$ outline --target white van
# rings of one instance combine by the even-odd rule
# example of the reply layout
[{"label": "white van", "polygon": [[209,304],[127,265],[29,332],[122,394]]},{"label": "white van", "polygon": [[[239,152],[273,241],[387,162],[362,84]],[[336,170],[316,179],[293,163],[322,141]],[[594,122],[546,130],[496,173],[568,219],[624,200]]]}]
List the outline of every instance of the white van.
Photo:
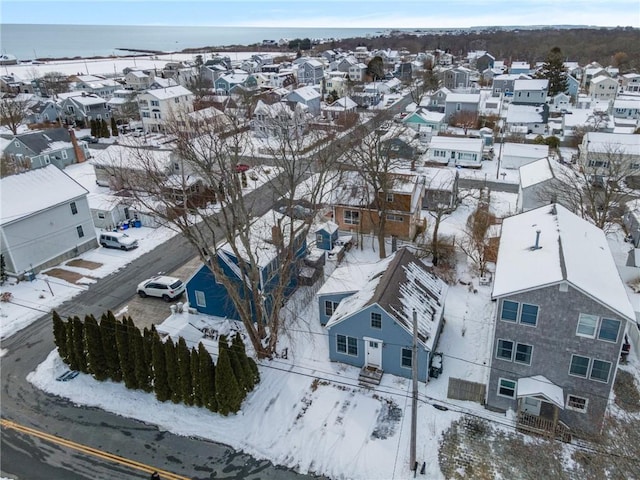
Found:
[{"label": "white van", "polygon": [[100,245],[106,248],[117,248],[123,250],[129,250],[135,248],[139,245],[137,240],[130,237],[127,234],[119,232],[110,232],[106,233],[101,233],[99,240]]}]

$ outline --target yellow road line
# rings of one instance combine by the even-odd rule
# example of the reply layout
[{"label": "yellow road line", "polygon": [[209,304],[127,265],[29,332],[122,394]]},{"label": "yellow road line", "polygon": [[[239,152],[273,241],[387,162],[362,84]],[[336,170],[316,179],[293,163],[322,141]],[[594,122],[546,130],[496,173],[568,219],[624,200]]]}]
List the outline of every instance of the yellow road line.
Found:
[{"label": "yellow road line", "polygon": [[163,480],[190,480],[189,478],[170,472],[155,468],[145,464],[116,455],[83,445],[65,439],[45,432],[21,425],[15,422],[4,419],[0,419],[0,425],[4,428],[9,428],[60,445],[94,456],[126,466],[151,474],[151,473],[156,472],[160,475]]}]

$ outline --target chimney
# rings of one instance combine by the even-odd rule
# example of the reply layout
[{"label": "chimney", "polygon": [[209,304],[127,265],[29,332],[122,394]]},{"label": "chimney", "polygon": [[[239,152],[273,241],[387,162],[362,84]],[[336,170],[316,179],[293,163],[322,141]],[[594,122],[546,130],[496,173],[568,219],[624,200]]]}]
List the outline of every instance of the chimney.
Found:
[{"label": "chimney", "polygon": [[75,132],[72,128],[68,130],[70,136],[71,142],[73,146],[74,152],[76,156],[77,163],[83,163],[86,159],[83,149],[79,146],[77,139],[75,135]]},{"label": "chimney", "polygon": [[541,232],[540,230],[536,230],[536,235],[535,244],[532,248],[531,246],[531,250],[535,250],[543,248],[539,245],[540,234]]},{"label": "chimney", "polygon": [[276,247],[280,248],[283,240],[282,241],[282,236],[281,231],[278,225],[273,225],[272,228],[272,242]]}]

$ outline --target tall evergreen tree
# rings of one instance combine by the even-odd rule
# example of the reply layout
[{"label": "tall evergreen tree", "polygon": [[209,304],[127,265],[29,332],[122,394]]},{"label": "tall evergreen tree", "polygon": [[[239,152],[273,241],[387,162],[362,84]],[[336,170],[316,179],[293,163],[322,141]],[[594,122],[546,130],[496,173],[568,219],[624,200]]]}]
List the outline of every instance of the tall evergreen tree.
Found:
[{"label": "tall evergreen tree", "polygon": [[61,318],[58,313],[54,310],[52,316],[54,341],[57,347],[60,358],[66,363],[68,362],[67,353],[67,333],[65,323]]},{"label": "tall evergreen tree", "polygon": [[165,359],[167,375],[167,380],[171,394],[171,402],[178,403],[182,401],[182,397],[179,382],[179,374],[176,355],[176,349],[172,340],[169,336],[165,341]]},{"label": "tall evergreen tree", "polygon": [[129,318],[131,325],[129,332],[129,337],[131,349],[133,354],[136,382],[138,387],[146,392],[152,392],[151,373],[151,360],[147,358],[145,350],[145,341],[139,329],[133,325],[133,321]]},{"label": "tall evergreen tree", "polygon": [[229,359],[231,364],[234,375],[235,376],[239,386],[243,392],[243,398],[250,389],[249,386],[251,383],[250,379],[245,376],[245,372],[243,368],[241,359],[239,357],[237,349],[233,348],[229,348],[227,340],[225,336],[221,336],[221,341],[224,337],[224,346],[222,341],[220,342],[219,349],[223,348],[227,350],[229,355]]},{"label": "tall evergreen tree", "polygon": [[90,373],[92,373],[95,379],[99,381],[104,381],[109,377],[102,340],[100,328],[97,321],[92,315],[85,316],[85,330],[88,366]]},{"label": "tall evergreen tree", "polygon": [[239,385],[234,374],[229,356],[229,351],[227,347],[219,350],[218,362],[216,366],[215,377],[215,385],[216,397],[218,405],[218,411],[225,416],[231,413],[237,412],[240,408],[244,395],[244,393]]},{"label": "tall evergreen tree", "polygon": [[145,359],[148,365],[152,365],[152,354],[153,336],[155,332],[155,328],[153,324],[151,329],[144,327],[143,334],[143,343]]},{"label": "tall evergreen tree", "polygon": [[96,120],[92,119],[91,121],[90,119],[90,132],[91,136],[98,137],[100,136],[99,133]]},{"label": "tall evergreen tree", "polygon": [[72,327],[74,355],[76,363],[77,369],[78,370],[84,373],[89,373],[88,369],[86,353],[86,343],[84,331],[84,325],[81,319],[77,316],[73,318],[73,327]]},{"label": "tall evergreen tree", "polygon": [[73,318],[69,317],[65,325],[66,337],[66,342],[67,358],[66,362],[70,369],[73,370],[79,371],[79,361],[77,358],[74,345],[73,327],[74,325]]},{"label": "tall evergreen tree", "polygon": [[190,368],[192,381],[193,395],[193,401],[196,406],[201,407],[203,406],[202,399],[200,379],[200,362],[198,350],[194,346],[191,350],[190,360],[191,362]]},{"label": "tall evergreen tree", "polygon": [[130,350],[129,339],[129,327],[127,319],[123,318],[123,321],[116,321],[116,345],[120,362],[120,366],[122,373],[122,377],[127,388],[132,389],[137,388],[137,381],[135,375],[135,367],[133,354]]},{"label": "tall evergreen tree", "polygon": [[110,134],[108,126],[105,120],[103,118],[100,122],[100,136],[104,138],[109,138]]},{"label": "tall evergreen tree", "polygon": [[118,352],[116,345],[116,324],[117,322],[111,311],[106,312],[108,313],[102,315],[100,323],[101,336],[105,357],[108,375],[112,380],[118,382],[122,381],[122,374]]},{"label": "tall evergreen tree", "polygon": [[170,399],[171,393],[168,383],[167,376],[167,372],[165,354],[165,347],[157,332],[154,332],[153,336],[152,345],[153,373],[153,385],[156,397],[159,401],[164,402]]},{"label": "tall evergreen tree", "polygon": [[114,116],[112,114],[110,121],[111,130],[111,134],[114,136],[117,136],[118,131],[117,126],[117,124]]},{"label": "tall evergreen tree", "polygon": [[252,391],[256,383],[256,379],[250,364],[249,359],[246,353],[246,349],[240,333],[238,331],[232,340],[231,349],[235,354],[241,364],[246,387],[248,391]]},{"label": "tall evergreen tree", "polygon": [[202,405],[211,411],[218,412],[218,406],[215,387],[216,370],[211,356],[202,343],[199,343],[198,347],[199,367],[199,371],[200,377],[199,381],[201,398]]},{"label": "tall evergreen tree", "polygon": [[187,405],[193,405],[194,403],[192,382],[190,350],[189,349],[184,338],[180,336],[176,348],[176,355],[178,362],[178,369],[179,385],[183,402]]},{"label": "tall evergreen tree", "polygon": [[568,84],[567,71],[564,65],[564,61],[561,49],[558,47],[553,47],[549,52],[543,65],[540,71],[535,77],[549,80],[548,92],[548,96],[552,97],[567,90]]},{"label": "tall evergreen tree", "polygon": [[6,262],[4,254],[0,254],[0,285],[3,285],[6,280],[7,280],[8,276],[6,269]]}]

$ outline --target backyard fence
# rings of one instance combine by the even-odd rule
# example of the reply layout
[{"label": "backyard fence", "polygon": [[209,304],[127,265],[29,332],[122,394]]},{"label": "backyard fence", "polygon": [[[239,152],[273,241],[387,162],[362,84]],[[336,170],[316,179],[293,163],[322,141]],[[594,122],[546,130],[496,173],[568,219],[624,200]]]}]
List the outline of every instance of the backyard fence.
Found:
[{"label": "backyard fence", "polygon": [[485,398],[486,386],[485,384],[477,383],[455,378],[449,378],[447,397],[451,399],[473,401],[484,405]]}]

